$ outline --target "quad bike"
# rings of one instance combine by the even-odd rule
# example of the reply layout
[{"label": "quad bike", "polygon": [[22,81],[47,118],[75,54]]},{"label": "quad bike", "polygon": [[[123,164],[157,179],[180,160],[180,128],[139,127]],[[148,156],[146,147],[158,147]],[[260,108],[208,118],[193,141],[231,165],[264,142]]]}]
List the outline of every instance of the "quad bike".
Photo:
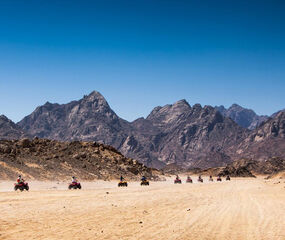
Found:
[{"label": "quad bike", "polygon": [[149,185],[149,181],[147,180],[142,180],[141,182],[141,186],[145,185]]},{"label": "quad bike", "polygon": [[217,178],[218,179],[216,180],[221,182],[222,180],[220,176]]},{"label": "quad bike", "polygon": [[198,178],[198,182],[199,182],[203,183],[203,179],[202,178]]},{"label": "quad bike", "polygon": [[128,185],[129,184],[125,181],[121,181],[118,183],[118,187],[127,187]]},{"label": "quad bike", "polygon": [[70,183],[68,187],[68,189],[81,189],[81,184],[78,182],[72,182],[74,183]]},{"label": "quad bike", "polygon": [[175,179],[174,182],[174,184],[181,184],[182,183],[181,179]]},{"label": "quad bike", "polygon": [[229,175],[228,177],[227,175],[226,180],[226,181],[230,181],[231,180]]},{"label": "quad bike", "polygon": [[29,190],[29,186],[28,183],[23,182],[21,183],[15,183],[14,185],[14,189],[16,192],[19,188],[20,191],[26,190],[27,192]]},{"label": "quad bike", "polygon": [[193,180],[191,178],[187,178],[186,183],[193,183]]}]

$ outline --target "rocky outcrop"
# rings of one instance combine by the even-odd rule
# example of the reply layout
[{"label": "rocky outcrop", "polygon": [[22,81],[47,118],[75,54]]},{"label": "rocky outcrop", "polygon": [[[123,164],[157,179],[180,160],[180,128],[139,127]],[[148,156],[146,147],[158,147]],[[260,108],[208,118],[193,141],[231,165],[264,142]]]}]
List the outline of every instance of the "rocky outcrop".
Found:
[{"label": "rocky outcrop", "polygon": [[283,109],[274,113],[269,117],[274,118],[281,112],[285,112],[285,109]]},{"label": "rocky outcrop", "polygon": [[124,156],[114,148],[110,146],[95,142],[81,142],[77,141],[67,142],[61,142],[53,140],[35,138],[32,140],[27,139],[8,141],[10,140],[0,140],[0,175],[1,179],[14,179],[19,174],[23,174],[26,178],[42,180],[55,180],[68,179],[74,175],[79,177],[84,180],[103,179],[107,180],[112,179],[117,179],[122,175],[129,179],[134,179],[138,180],[143,174],[151,179],[157,179],[156,170],[148,168],[136,160]]},{"label": "rocky outcrop", "polygon": [[280,112],[274,117],[276,118],[271,118],[249,134],[237,147],[236,153],[236,157],[243,158],[252,159],[262,161],[266,160],[273,157],[278,157],[285,158],[285,112]]},{"label": "rocky outcrop", "polygon": [[21,127],[17,125],[12,121],[5,116],[4,115],[0,115],[0,139],[18,139],[23,137],[28,136]]},{"label": "rocky outcrop", "polygon": [[281,158],[273,157],[274,158],[270,158],[265,161],[259,161],[248,159],[242,159],[234,162],[222,169],[218,175],[222,176],[231,175],[229,176],[244,177],[253,177],[256,175],[272,175],[276,174],[285,170],[285,160]]},{"label": "rocky outcrop", "polygon": [[235,121],[236,123],[245,128],[252,130],[259,126],[261,124],[268,119],[268,116],[260,116],[256,114],[253,110],[244,108],[240,106],[237,104],[233,104],[230,108],[227,109],[223,106],[219,106],[214,108],[223,114],[223,116],[228,117]]}]

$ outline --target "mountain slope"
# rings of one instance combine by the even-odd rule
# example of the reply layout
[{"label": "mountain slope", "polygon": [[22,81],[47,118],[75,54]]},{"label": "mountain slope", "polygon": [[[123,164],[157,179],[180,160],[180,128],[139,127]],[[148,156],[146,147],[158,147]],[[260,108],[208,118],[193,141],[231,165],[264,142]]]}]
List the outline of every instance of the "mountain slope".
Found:
[{"label": "mountain slope", "polygon": [[272,157],[278,157],[285,158],[285,112],[280,111],[275,117],[268,120],[255,130],[249,134],[249,136],[245,138],[243,142],[237,147],[237,153],[241,156],[245,158],[249,158],[257,160],[266,160]]},{"label": "mountain slope", "polygon": [[214,175],[225,176],[229,175],[235,177],[254,177],[257,175],[268,175],[273,177],[279,175],[279,173],[281,177],[285,170],[285,159],[284,159],[277,157],[271,157],[273,158],[269,158],[265,161],[260,161],[249,159],[241,159],[233,162],[229,164],[225,167],[215,168],[210,168],[205,170],[199,171],[198,172],[199,174],[208,175]]},{"label": "mountain slope", "polygon": [[4,115],[0,115],[0,139],[18,139],[23,137],[26,136],[26,135],[23,129],[5,116]]},{"label": "mountain slope", "polygon": [[[210,167],[220,165],[225,165],[231,161],[231,149],[233,145],[240,143],[248,131],[240,127],[232,120],[224,117],[212,107],[206,105],[203,109],[198,103],[192,107],[184,100],[180,100],[172,105],[167,105],[163,107],[156,107],[146,119],[140,119],[132,123],[133,127],[137,133],[127,142],[128,149],[122,149],[125,155],[131,155],[135,153],[147,164],[151,165],[156,159],[165,164],[176,164],[185,167]],[[142,133],[141,128],[147,128],[152,130]]]},{"label": "mountain slope", "polygon": [[268,116],[260,116],[256,114],[253,110],[244,108],[240,106],[237,104],[233,104],[230,108],[226,109],[224,106],[219,106],[214,108],[223,114],[223,116],[228,117],[235,121],[236,123],[245,128],[252,130],[259,126],[260,124],[268,119]]},{"label": "mountain slope", "polygon": [[45,139],[38,139],[36,138],[32,140],[24,139],[17,141],[12,141],[4,140],[0,141],[0,175],[1,179],[14,179],[19,173],[31,179],[55,180],[68,179],[74,175],[86,180],[99,179],[117,179],[122,175],[130,179],[139,179],[143,174],[151,178],[155,178],[153,173],[155,171],[132,159],[125,157],[113,147],[94,142],[82,142],[74,141],[69,143]]},{"label": "mountain slope", "polygon": [[52,104],[48,102],[44,105],[39,107],[31,114],[18,123],[24,130],[35,136],[42,138],[46,138],[67,141],[77,140],[92,141],[94,140],[103,142],[106,144],[118,147],[127,136],[124,129],[128,129],[128,123],[117,116],[112,110],[105,99],[99,92],[94,91],[89,95],[78,101],[73,101],[67,104]]}]

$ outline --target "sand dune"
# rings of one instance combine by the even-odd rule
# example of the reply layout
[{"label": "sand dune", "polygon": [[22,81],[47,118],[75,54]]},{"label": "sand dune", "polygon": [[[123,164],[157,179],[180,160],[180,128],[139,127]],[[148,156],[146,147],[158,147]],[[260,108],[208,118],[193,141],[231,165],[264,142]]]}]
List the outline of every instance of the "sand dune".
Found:
[{"label": "sand dune", "polygon": [[285,183],[283,179],[280,183],[276,180],[259,179],[234,179],[230,182],[214,183],[190,184],[174,185],[171,180],[164,182],[152,182],[150,187],[141,187],[138,182],[131,182],[128,188],[116,188],[116,182],[81,183],[84,189],[75,191],[66,190],[66,183],[48,182],[30,182],[31,192],[9,192],[12,182],[1,182],[0,187],[0,239],[112,239],[116,240],[139,239],[162,240],[187,239],[219,239],[244,240],[248,239],[265,240],[285,239]]}]

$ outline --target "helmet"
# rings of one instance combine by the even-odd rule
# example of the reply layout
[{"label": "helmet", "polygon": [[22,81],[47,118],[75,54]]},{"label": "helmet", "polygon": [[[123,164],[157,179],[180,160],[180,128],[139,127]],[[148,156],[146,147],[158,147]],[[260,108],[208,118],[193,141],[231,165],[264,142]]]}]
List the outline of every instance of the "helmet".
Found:
[{"label": "helmet", "polygon": [[75,177],[76,176],[72,176],[73,180]]},{"label": "helmet", "polygon": [[21,178],[21,175],[17,176],[20,178]]}]

